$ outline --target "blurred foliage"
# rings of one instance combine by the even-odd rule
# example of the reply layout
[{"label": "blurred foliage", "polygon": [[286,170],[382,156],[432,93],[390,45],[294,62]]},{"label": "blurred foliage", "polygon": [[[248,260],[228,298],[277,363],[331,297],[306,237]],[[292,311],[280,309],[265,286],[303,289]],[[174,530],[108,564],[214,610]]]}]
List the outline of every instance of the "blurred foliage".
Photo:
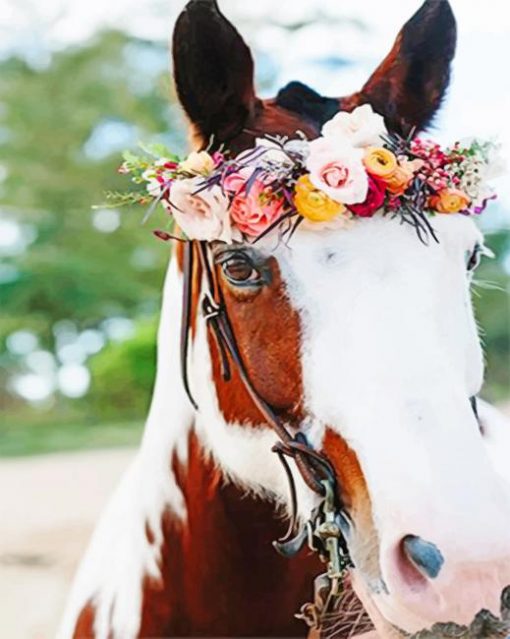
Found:
[{"label": "blurred foliage", "polygon": [[90,393],[85,400],[89,405],[89,410],[93,410],[99,419],[114,419],[123,418],[132,419],[147,413],[150,394],[154,379],[156,355],[156,321],[139,323],[134,337],[122,343],[112,343],[89,361],[92,374],[92,384]]},{"label": "blurred foliage", "polygon": [[510,395],[510,279],[503,267],[503,262],[510,254],[510,237],[507,229],[496,233],[487,233],[486,238],[486,244],[496,255],[496,260],[484,259],[476,274],[473,289],[473,298],[483,344],[485,348],[486,360],[486,382],[483,392],[484,397],[491,401],[497,401],[508,400]]},{"label": "blurred foliage", "polygon": [[[13,259],[19,274],[16,280],[2,286],[2,317],[0,321],[0,338],[21,326],[35,330],[48,346],[52,346],[52,326],[58,319],[71,318],[82,327],[89,326],[112,314],[134,315],[143,304],[154,312],[158,304],[162,269],[167,251],[156,244],[147,229],[140,229],[138,216],[124,211],[121,228],[112,235],[97,232],[92,225],[91,204],[103,202],[105,190],[124,186],[122,176],[115,175],[119,160],[117,153],[101,157],[87,157],[85,145],[101,122],[129,123],[138,130],[140,138],[150,137],[169,128],[170,81],[165,74],[157,83],[154,92],[135,94],[130,85],[131,68],[126,60],[126,48],[132,44],[124,34],[108,33],[86,47],[56,54],[51,65],[44,70],[34,70],[19,60],[11,59],[2,63],[0,71],[0,93],[3,105],[0,122],[7,139],[0,148],[0,160],[7,170],[1,205],[4,210],[13,214],[19,222],[35,227],[37,236],[29,250]],[[134,268],[130,260],[140,246],[153,255],[153,266],[142,270]]]},{"label": "blurred foliage", "polygon": [[15,418],[7,417],[0,425],[0,457],[13,457],[85,449],[136,446],[140,441],[143,425],[143,418],[133,422],[128,422],[124,419],[112,422],[84,422],[81,414],[76,421],[67,422],[61,419],[57,421],[39,420],[35,414],[33,419],[25,421],[19,421],[17,414]]},{"label": "blurred foliage", "polygon": [[[48,67],[36,70],[15,57],[0,62],[0,138],[0,162],[6,173],[0,192],[1,217],[14,220],[34,238],[29,249],[4,258],[1,263],[16,274],[0,285],[1,306],[0,325],[0,381],[4,390],[8,374],[23,369],[23,362],[6,353],[5,338],[15,330],[30,330],[39,336],[41,347],[53,351],[55,347],[54,325],[61,320],[72,319],[78,331],[99,325],[104,319],[114,316],[133,318],[157,315],[165,264],[168,258],[168,247],[156,241],[150,231],[158,223],[152,220],[145,228],[140,227],[141,210],[122,210],[121,226],[112,233],[99,232],[94,226],[91,205],[103,202],[106,191],[125,187],[125,179],[116,173],[122,146],[135,146],[138,140],[161,140],[175,146],[184,143],[172,130],[182,131],[168,72],[168,55],[166,47],[138,40],[116,32],[107,32],[85,46],[56,53]],[[117,148],[108,148],[108,135],[98,136],[98,128],[112,126],[123,136]],[[1,404],[12,406],[14,398],[0,391]],[[143,61],[159,71],[151,76],[143,71]],[[58,397],[57,411],[66,401]]]}]

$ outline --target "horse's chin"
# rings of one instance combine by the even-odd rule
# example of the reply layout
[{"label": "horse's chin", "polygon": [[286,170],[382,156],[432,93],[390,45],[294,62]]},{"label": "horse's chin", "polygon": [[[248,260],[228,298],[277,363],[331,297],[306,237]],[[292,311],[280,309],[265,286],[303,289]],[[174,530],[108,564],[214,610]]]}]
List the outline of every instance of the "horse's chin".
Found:
[{"label": "horse's chin", "polygon": [[358,571],[351,572],[351,581],[353,588],[371,619],[376,630],[372,633],[355,638],[357,639],[403,639],[406,635],[387,620],[383,616],[375,603],[363,578]]}]

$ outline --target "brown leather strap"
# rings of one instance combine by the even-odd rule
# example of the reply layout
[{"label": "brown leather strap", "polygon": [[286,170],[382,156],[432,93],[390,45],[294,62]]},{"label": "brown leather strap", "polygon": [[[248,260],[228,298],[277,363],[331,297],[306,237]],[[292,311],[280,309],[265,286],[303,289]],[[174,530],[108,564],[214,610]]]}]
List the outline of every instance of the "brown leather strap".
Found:
[{"label": "brown leather strap", "polygon": [[[272,543],[276,550],[285,556],[291,556],[297,553],[309,537],[310,531],[314,536],[318,529],[317,517],[325,504],[329,504],[328,514],[334,516],[334,523],[338,531],[338,550],[334,552],[336,566],[340,561],[343,566],[352,565],[347,545],[342,532],[342,522],[349,527],[348,516],[342,503],[333,466],[325,456],[312,448],[303,433],[299,431],[293,436],[282,422],[273,409],[257,391],[252,383],[240,352],[229,320],[210,247],[206,241],[192,241],[185,245],[183,271],[184,280],[181,337],[181,367],[184,387],[193,406],[198,409],[190,389],[188,377],[188,366],[189,336],[191,325],[194,255],[196,250],[207,289],[202,298],[201,311],[216,342],[220,356],[223,376],[225,380],[231,379],[232,365],[237,372],[248,394],[264,419],[276,434],[279,440],[272,449],[278,456],[288,477],[291,502],[291,518],[288,531],[284,537]],[[294,477],[286,457],[293,459],[306,485],[323,498],[319,506],[311,515],[310,521],[303,527],[298,526],[297,507],[297,494]],[[339,596],[337,583],[332,581],[327,595],[335,598]],[[327,556],[329,552],[323,540],[319,539],[320,546],[312,545],[320,554],[321,545]]]},{"label": "brown leather strap", "polygon": [[324,457],[315,451],[308,445],[304,436],[297,440],[288,431],[270,406],[255,389],[248,374],[233,333],[224,304],[214,265],[211,258],[209,245],[205,242],[200,242],[198,249],[202,267],[206,278],[208,291],[204,296],[203,310],[209,325],[217,337],[217,341],[223,344],[231,359],[251,399],[266,421],[270,425],[284,445],[279,452],[293,458],[308,488],[321,495],[325,494],[322,480],[326,477],[334,482],[334,473],[330,464]]}]

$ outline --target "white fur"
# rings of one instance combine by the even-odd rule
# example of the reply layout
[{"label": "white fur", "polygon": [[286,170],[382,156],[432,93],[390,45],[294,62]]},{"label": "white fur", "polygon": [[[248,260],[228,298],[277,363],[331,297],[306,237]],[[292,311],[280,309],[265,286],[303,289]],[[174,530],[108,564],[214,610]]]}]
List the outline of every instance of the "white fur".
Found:
[{"label": "white fur", "polygon": [[[288,503],[288,482],[284,471],[276,455],[271,450],[278,439],[275,433],[263,424],[234,424],[226,422],[220,410],[212,382],[212,367],[208,344],[205,324],[201,322],[198,327],[193,347],[193,389],[199,399],[199,409],[196,421],[196,428],[202,442],[213,455],[224,472],[247,490],[268,496],[280,503]],[[307,489],[300,475],[293,466],[292,471],[298,490],[302,496],[299,503],[301,515],[307,519],[316,502],[316,496]],[[320,427],[308,435],[312,444],[320,445],[322,430]]]},{"label": "white fur", "polygon": [[[510,483],[498,446],[504,445],[508,455],[510,438],[502,426],[493,429],[490,440],[484,442],[468,400],[479,392],[483,381],[483,361],[471,305],[465,257],[481,237],[471,220],[458,216],[435,218],[434,223],[441,243],[420,244],[413,229],[381,218],[358,222],[352,230],[325,235],[297,234],[289,249],[279,249],[279,259],[293,304],[300,312],[304,332],[302,352],[307,409],[315,419],[339,432],[358,456],[369,488],[372,510],[380,541],[380,571],[391,595],[380,592],[375,601],[388,619],[414,632],[436,621],[466,621],[485,605],[495,609],[501,590],[510,583]],[[445,568],[426,594],[422,591],[417,601],[410,595],[397,570],[396,555],[400,541],[410,533],[438,545],[446,560]],[[459,599],[454,590],[464,575],[474,590]],[[489,589],[485,574],[500,573]]]},{"label": "white fur", "polygon": [[[140,623],[142,583],[145,576],[159,578],[158,560],[162,541],[161,518],[167,508],[179,519],[186,520],[186,507],[182,494],[171,471],[172,451],[176,452],[181,462],[186,460],[188,435],[193,419],[193,412],[180,383],[179,360],[179,333],[182,283],[173,261],[165,283],[164,300],[159,333],[158,368],[153,399],[141,448],[134,462],[123,479],[99,523],[75,580],[58,639],[71,638],[78,614],[89,601],[95,606],[96,619],[95,624],[96,639],[133,639],[137,637]],[[144,530],[147,521],[155,541],[150,545]]]},{"label": "white fur", "polygon": [[[457,561],[477,565],[507,556],[507,534],[510,521],[509,474],[502,450],[510,450],[510,433],[485,406],[488,437],[484,443],[467,400],[481,388],[483,373],[482,356],[472,313],[464,255],[482,238],[470,220],[455,215],[434,220],[441,242],[423,246],[412,229],[386,219],[359,221],[350,231],[297,232],[289,246],[268,239],[258,248],[277,257],[291,302],[300,314],[303,333],[302,358],[308,420],[303,426],[311,442],[320,449],[325,427],[336,429],[357,454],[366,477],[378,536],[380,577],[390,586],[390,595],[367,592],[386,618],[416,631],[430,620],[418,603],[399,596],[400,584],[393,579],[392,551],[404,534],[417,534],[437,544],[454,567]],[[60,639],[69,639],[78,611],[92,598],[98,608],[97,639],[105,639],[110,629],[114,639],[134,639],[140,626],[141,586],[144,575],[156,576],[161,540],[159,523],[166,507],[185,520],[185,504],[169,468],[173,450],[184,458],[188,432],[193,420],[200,440],[227,475],[248,489],[283,502],[287,497],[287,482],[276,457],[270,450],[277,437],[265,425],[225,424],[214,389],[205,325],[200,316],[190,360],[190,383],[200,411],[194,416],[180,381],[178,354],[181,285],[174,265],[166,281],[158,349],[158,372],[153,401],[141,450],[100,523],[77,578]],[[307,516],[316,501],[296,473],[302,516]],[[155,535],[154,546],[149,545],[143,530],[147,518]],[[440,589],[449,592],[450,585],[438,581]],[[364,583],[362,571],[355,583]]]}]

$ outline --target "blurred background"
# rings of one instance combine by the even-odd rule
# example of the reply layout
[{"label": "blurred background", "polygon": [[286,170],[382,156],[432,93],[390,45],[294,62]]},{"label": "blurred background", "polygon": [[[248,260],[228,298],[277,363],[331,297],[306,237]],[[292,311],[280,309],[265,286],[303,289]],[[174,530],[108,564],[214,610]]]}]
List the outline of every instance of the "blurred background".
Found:
[{"label": "blurred background", "polygon": [[[163,142],[179,152],[186,148],[186,132],[171,81],[168,42],[173,22],[184,5],[184,0],[117,0],[108,4],[97,0],[0,0],[0,459],[1,510],[10,514],[0,543],[0,605],[18,629],[0,622],[3,637],[52,637],[66,585],[97,513],[140,438],[154,376],[155,338],[168,246],[152,238],[153,222],[142,228],[140,209],[91,208],[105,201],[105,191],[125,189],[125,179],[116,173],[122,150],[136,147],[138,141]],[[383,3],[378,0],[262,0],[221,0],[223,11],[235,22],[255,52],[259,93],[266,97],[290,80],[299,79],[328,95],[343,95],[358,89],[388,51],[401,25],[422,3],[418,0]],[[510,55],[510,18],[505,0],[489,0],[483,4],[451,0],[459,22],[460,43],[449,95],[433,134],[445,142],[473,135],[499,138],[510,156],[510,76],[505,68]],[[481,222],[497,259],[485,262],[477,274],[474,298],[486,348],[488,369],[484,397],[505,406],[510,397],[510,179],[498,183],[500,198]],[[29,616],[16,612],[23,603],[16,590],[38,598],[42,587],[47,597]],[[104,449],[58,457],[56,452]]]}]

